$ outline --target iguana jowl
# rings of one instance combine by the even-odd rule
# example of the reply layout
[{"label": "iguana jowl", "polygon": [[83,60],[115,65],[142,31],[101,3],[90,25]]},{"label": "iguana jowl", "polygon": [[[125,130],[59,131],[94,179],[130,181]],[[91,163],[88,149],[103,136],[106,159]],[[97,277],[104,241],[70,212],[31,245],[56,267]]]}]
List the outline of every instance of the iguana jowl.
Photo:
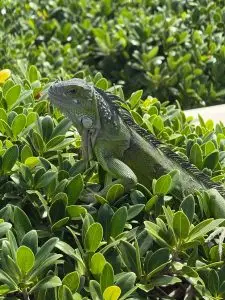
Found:
[{"label": "iguana jowl", "polygon": [[[94,157],[99,163],[103,169],[116,179],[112,184],[120,183],[124,186],[126,191],[128,191],[135,186],[138,181],[148,187],[151,186],[152,179],[156,178],[175,169],[179,171],[179,178],[176,183],[171,192],[175,197],[181,199],[186,195],[193,193],[197,190],[203,190],[207,191],[210,197],[209,205],[211,213],[215,217],[225,217],[225,192],[221,185],[211,181],[210,178],[159,141],[154,136],[136,124],[127,110],[121,107],[118,103],[119,98],[113,95],[95,87],[91,84],[81,79],[74,79],[54,83],[49,89],[49,98],[63,113],[69,117],[76,127],[82,138],[84,157],[87,161]],[[109,184],[99,193],[105,195],[111,184]]]}]

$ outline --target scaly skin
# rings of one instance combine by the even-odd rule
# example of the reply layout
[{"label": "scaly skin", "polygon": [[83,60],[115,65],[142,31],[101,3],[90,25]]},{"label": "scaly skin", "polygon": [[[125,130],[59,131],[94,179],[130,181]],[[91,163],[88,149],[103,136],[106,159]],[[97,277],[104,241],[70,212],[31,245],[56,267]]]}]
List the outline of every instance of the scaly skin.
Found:
[{"label": "scaly skin", "polygon": [[105,171],[109,173],[116,180],[109,184],[100,191],[100,195],[105,196],[108,190],[112,184],[119,183],[123,185],[126,192],[135,186],[138,181],[149,188],[153,179],[176,169],[180,172],[175,185],[170,193],[181,200],[186,195],[193,193],[197,190],[203,190],[207,191],[210,197],[209,205],[211,213],[214,217],[225,217],[225,192],[219,184],[214,183],[204,174],[160,142],[151,134],[136,124],[132,119],[129,113],[116,102],[120,99],[115,96],[101,90],[83,80],[77,78],[66,81],[58,82],[52,85],[49,89],[49,97],[52,103],[59,107],[62,112],[69,117],[76,127],[82,138],[84,159],[88,162],[92,159],[96,159]]}]

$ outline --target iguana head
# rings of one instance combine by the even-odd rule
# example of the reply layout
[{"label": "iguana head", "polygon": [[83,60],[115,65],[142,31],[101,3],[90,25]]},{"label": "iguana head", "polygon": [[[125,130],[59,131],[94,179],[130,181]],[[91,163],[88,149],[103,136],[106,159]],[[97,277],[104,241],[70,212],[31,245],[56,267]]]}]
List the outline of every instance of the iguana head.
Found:
[{"label": "iguana head", "polygon": [[96,128],[101,123],[117,126],[118,116],[107,93],[103,91],[96,88],[91,84],[81,79],[75,78],[67,81],[56,82],[50,86],[48,92],[51,102],[55,105],[77,125],[81,125],[87,129],[92,128]]},{"label": "iguana head", "polygon": [[48,94],[51,102],[55,105],[77,125],[80,123],[85,127],[91,128],[96,121],[97,116],[96,105],[96,92],[94,86],[81,79],[75,78],[70,80],[57,82],[51,85],[48,91]]}]

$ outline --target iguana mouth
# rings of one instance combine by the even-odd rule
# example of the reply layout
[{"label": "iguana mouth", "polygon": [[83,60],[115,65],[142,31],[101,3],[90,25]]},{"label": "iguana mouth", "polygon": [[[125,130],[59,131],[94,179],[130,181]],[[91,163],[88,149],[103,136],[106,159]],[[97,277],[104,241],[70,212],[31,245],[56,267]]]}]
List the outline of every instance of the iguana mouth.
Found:
[{"label": "iguana mouth", "polygon": [[57,87],[56,87],[53,82],[53,85],[50,86],[48,90],[48,95],[50,100],[54,105],[54,103],[60,106],[60,107],[64,107],[65,106],[63,101],[60,100],[59,97],[60,94],[58,90],[57,91]]}]

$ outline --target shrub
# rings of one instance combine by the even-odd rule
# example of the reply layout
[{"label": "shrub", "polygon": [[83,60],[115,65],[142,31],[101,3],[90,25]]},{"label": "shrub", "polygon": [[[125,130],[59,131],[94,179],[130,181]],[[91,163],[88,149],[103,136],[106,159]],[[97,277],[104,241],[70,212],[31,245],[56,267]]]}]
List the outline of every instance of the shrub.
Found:
[{"label": "shrub", "polygon": [[0,64],[9,68],[22,58],[21,67],[26,62],[37,65],[45,76],[52,74],[65,78],[67,74],[71,75],[83,69],[86,73],[100,71],[115,84],[121,84],[127,96],[136,90],[143,89],[146,96],[150,94],[162,101],[168,100],[172,102],[177,98],[183,107],[188,108],[214,104],[224,102],[225,49],[223,35],[225,10],[222,2],[201,0],[195,1],[168,1],[164,0],[132,1],[123,0],[117,1],[106,0],[102,1],[49,1],[34,1],[32,2],[3,0],[0,5],[3,21],[0,25],[0,35],[2,42],[2,47],[0,51]]},{"label": "shrub", "polygon": [[[206,194],[197,197],[187,196],[180,204],[168,194],[172,178],[169,173],[153,181],[153,186],[150,191],[140,185],[126,195],[120,185],[112,185],[105,199],[97,196],[97,204],[93,205],[82,202],[82,194],[90,184],[94,187],[99,184],[98,173],[94,166],[84,172],[83,162],[80,158],[80,138],[71,124],[58,110],[53,108],[46,99],[45,92],[47,79],[42,77],[35,66],[31,66],[23,75],[12,74],[10,78],[2,77],[0,104],[0,129],[1,133],[0,152],[0,193],[1,197],[0,210],[0,239],[1,243],[0,256],[0,294],[3,299],[98,299],[133,299],[162,298],[167,294],[177,299],[194,295],[195,299],[224,299],[224,219],[210,219],[210,209],[204,206]],[[156,98],[149,97],[141,99],[143,94],[138,90],[127,101],[127,105],[136,121],[181,154],[186,156],[201,169],[210,174],[215,182],[223,180],[225,175],[224,147],[225,143],[225,126],[221,123],[215,126],[211,120],[204,122],[200,117],[200,125],[195,127],[179,108],[166,102],[161,104]],[[102,82],[106,89],[109,84],[99,73],[92,79],[98,87]],[[119,88],[114,91],[122,96],[122,90]],[[7,70],[0,74],[10,74]]]}]

